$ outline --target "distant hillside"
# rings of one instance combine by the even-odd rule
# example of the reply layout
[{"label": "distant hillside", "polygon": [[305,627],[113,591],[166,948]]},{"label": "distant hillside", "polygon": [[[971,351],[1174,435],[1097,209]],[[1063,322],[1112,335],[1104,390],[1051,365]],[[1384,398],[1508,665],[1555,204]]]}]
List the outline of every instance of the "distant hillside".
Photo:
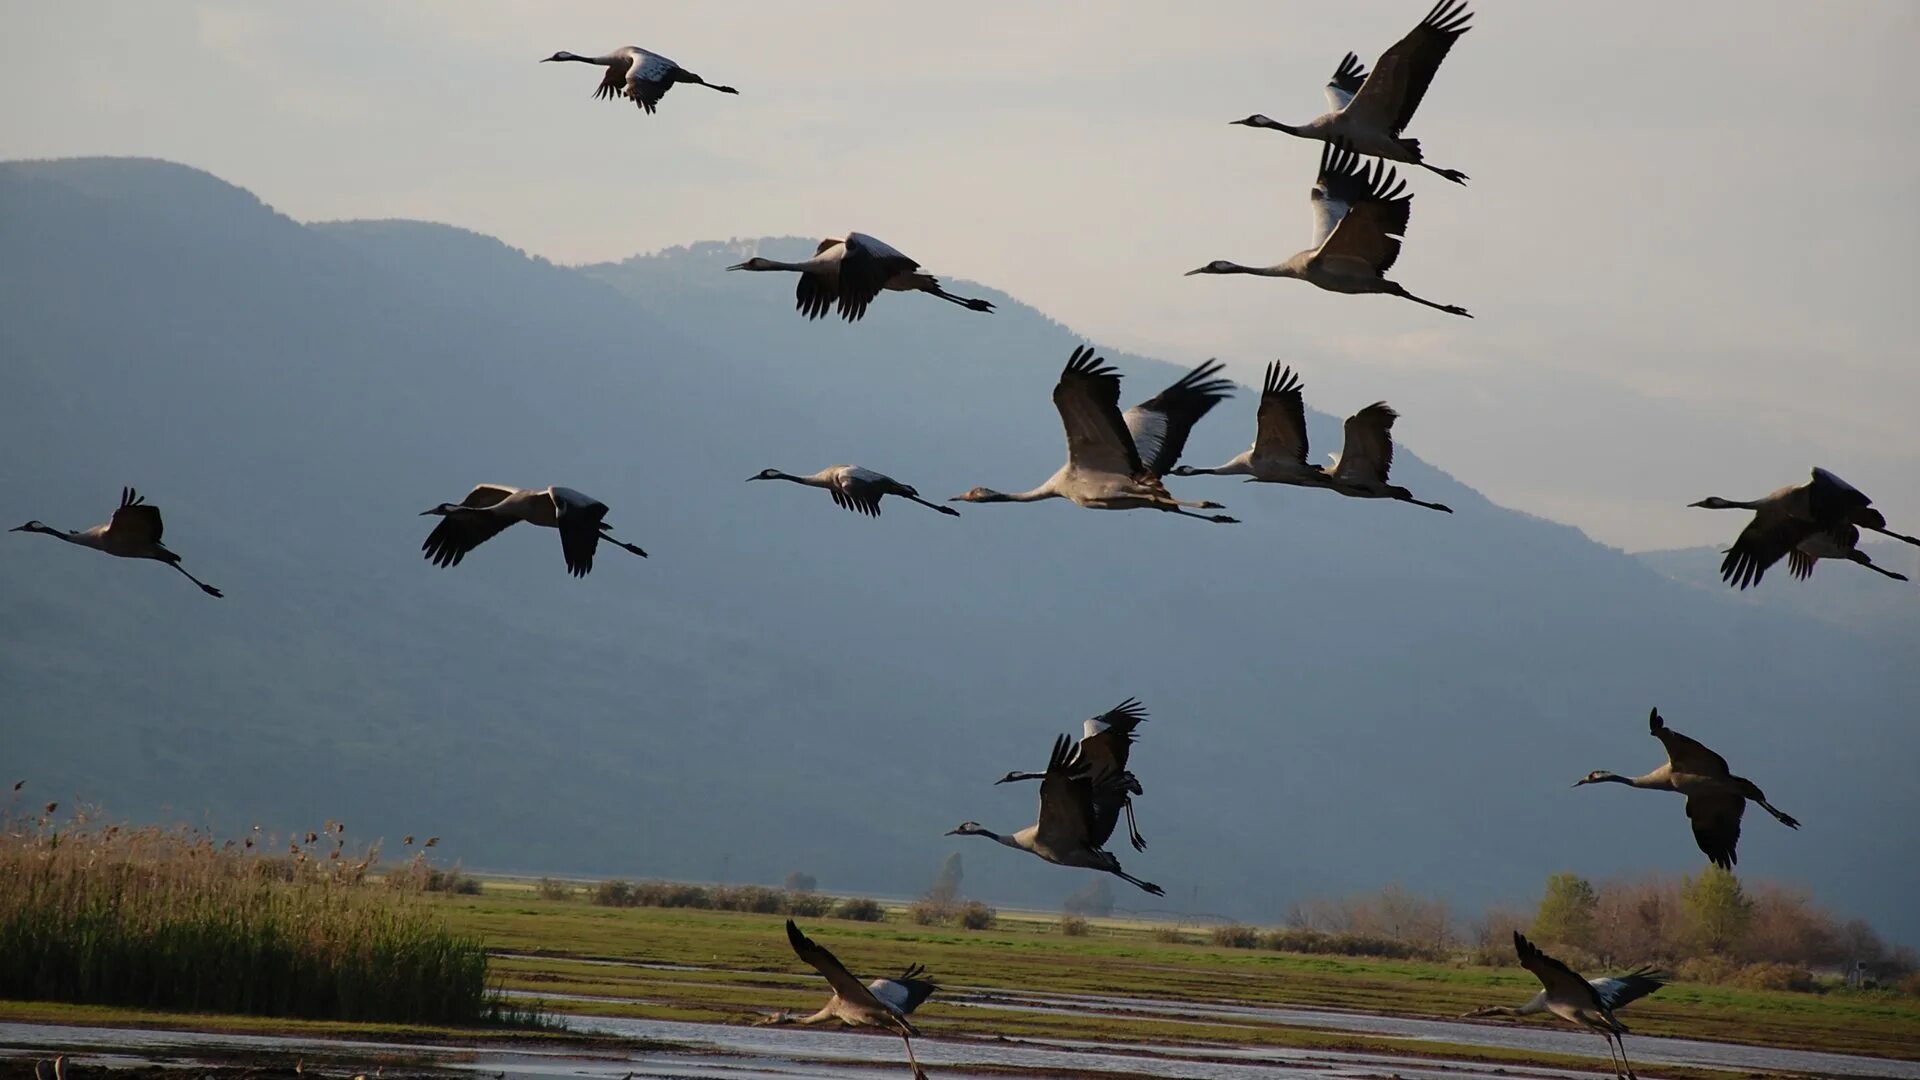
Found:
[{"label": "distant hillside", "polygon": [[[156,161],[80,160],[0,166],[0,517],[82,527],[103,519],[123,483],[139,486],[167,513],[167,541],[229,598],[212,602],[174,574],[23,535],[0,535],[0,747],[35,798],[100,802],[125,815],[291,826],[341,817],[358,837],[438,832],[450,857],[499,869],[775,881],[797,868],[844,892],[915,893],[950,850],[966,852],[967,891],[999,903],[1054,904],[1086,877],[943,832],[966,818],[1010,829],[1032,821],[1034,788],[990,784],[1009,768],[1039,766],[1053,735],[1132,694],[1153,711],[1136,755],[1148,852],[1126,855],[1128,869],[1168,887],[1165,905],[1275,920],[1292,901],[1400,881],[1473,905],[1532,893],[1548,872],[1698,868],[1677,798],[1568,786],[1591,768],[1650,768],[1649,705],[1723,752],[1806,828],[1749,822],[1741,869],[1808,882],[1825,902],[1920,940],[1911,822],[1920,819],[1912,636],[1859,633],[1724,590],[1684,585],[1569,528],[1499,508],[1405,448],[1396,476],[1455,515],[1196,477],[1177,490],[1229,503],[1239,527],[1049,505],[964,507],[958,520],[894,505],[876,522],[837,510],[820,493],[741,481],[767,465],[800,472],[851,460],[893,473],[930,496],[1039,483],[1063,457],[1048,390],[1081,334],[987,287],[1001,312],[981,316],[916,296],[887,296],[859,326],[796,317],[788,278],[720,272],[744,250],[798,251],[799,240],[730,240],[590,268],[561,268],[467,231],[406,221],[300,225],[204,173]],[[422,562],[423,510],[482,480],[576,486],[612,504],[610,520],[654,558],[607,552],[585,582],[566,577],[553,535],[513,529],[447,572]],[[1198,429],[1188,460],[1221,461],[1247,442],[1256,395],[1246,391]],[[1168,364],[1111,352],[1135,402],[1178,375]],[[1855,568],[1822,566],[1813,588],[1853,589]],[[1335,446],[1338,424],[1315,413],[1316,455]]]}]

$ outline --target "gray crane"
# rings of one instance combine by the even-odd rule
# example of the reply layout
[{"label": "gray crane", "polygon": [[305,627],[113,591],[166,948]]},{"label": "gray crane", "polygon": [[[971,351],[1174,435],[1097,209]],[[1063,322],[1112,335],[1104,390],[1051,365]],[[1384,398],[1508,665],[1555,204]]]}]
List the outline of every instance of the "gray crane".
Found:
[{"label": "gray crane", "polygon": [[756,480],[780,480],[827,490],[835,504],[850,511],[876,517],[880,515],[880,501],[883,496],[891,495],[903,498],[948,516],[958,516],[958,510],[921,499],[916,489],[884,474],[855,465],[836,465],[807,476],[792,475],[770,467],[749,478],[748,482]]},{"label": "gray crane", "polygon": [[1220,259],[1188,272],[1185,276],[1237,274],[1303,280],[1323,290],[1346,294],[1382,294],[1400,297],[1456,316],[1473,317],[1463,307],[1426,300],[1385,276],[1397,261],[1410,217],[1411,198],[1395,171],[1377,162],[1364,167],[1357,155],[1330,144],[1323,151],[1317,182],[1310,194],[1315,223],[1313,246],[1275,265],[1255,268]]},{"label": "gray crane", "polygon": [[480,483],[458,503],[444,503],[422,512],[422,516],[438,516],[443,519],[421,544],[425,558],[442,568],[458,565],[469,552],[518,521],[558,530],[566,568],[573,577],[584,577],[591,569],[598,544],[603,540],[641,557],[648,557],[643,549],[613,537],[604,519],[609,507],[577,490],[556,486],[538,490]]},{"label": "gray crane", "polygon": [[[1637,1080],[1627,1058],[1621,1037],[1630,1031],[1614,1015],[1613,1007],[1606,1002],[1594,985],[1562,962],[1544,953],[1519,932],[1514,931],[1513,940],[1520,964],[1542,982],[1545,1010],[1576,1025],[1604,1035],[1617,1076]],[[1613,1059],[1616,1044],[1619,1050],[1618,1059]]]},{"label": "gray crane", "polygon": [[976,312],[991,313],[994,306],[986,300],[962,297],[946,291],[934,276],[921,272],[919,263],[891,246],[867,234],[851,232],[845,237],[828,237],[818,242],[814,256],[801,262],[785,262],[757,256],[725,268],[729,271],[770,272],[794,272],[800,275],[796,288],[796,309],[810,320],[821,318],[836,306],[843,320],[853,322],[863,318],[873,300],[883,291],[923,292]]},{"label": "gray crane", "polygon": [[1371,76],[1354,53],[1347,53],[1324,89],[1331,111],[1301,125],[1288,125],[1257,113],[1233,124],[1278,131],[1300,137],[1342,144],[1363,154],[1418,165],[1462,185],[1468,177],[1458,170],[1440,168],[1426,163],[1419,141],[1402,137],[1439,68],[1459,37],[1472,28],[1464,0],[1441,0],[1416,27],[1380,57]]},{"label": "gray crane", "polygon": [[593,94],[594,99],[616,100],[625,96],[648,115],[654,113],[661,99],[677,83],[700,85],[725,94],[736,95],[740,92],[731,86],[712,84],[666,57],[635,46],[624,46],[604,55],[592,57],[560,51],[540,62],[580,62],[608,68]]},{"label": "gray crane", "polygon": [[1649,731],[1663,744],[1669,760],[1642,776],[1629,777],[1598,769],[1575,783],[1574,787],[1603,782],[1617,783],[1641,789],[1678,792],[1687,798],[1685,807],[1698,847],[1714,865],[1729,871],[1737,862],[1736,849],[1746,802],[1753,801],[1788,828],[1799,829],[1797,820],[1773,807],[1758,786],[1748,779],[1733,775],[1725,759],[1700,743],[1667,727],[1657,708],[1650,712]]},{"label": "gray crane", "polygon": [[[1146,844],[1136,827],[1132,797],[1144,793],[1137,777],[1128,770],[1131,745],[1137,739],[1136,728],[1147,719],[1148,713],[1137,699],[1131,697],[1114,708],[1084,721],[1082,737],[1077,748],[1078,759],[1091,769],[1119,771],[1124,782],[1120,785],[1096,789],[1094,803],[1095,827],[1091,838],[1095,846],[1104,847],[1114,831],[1123,811],[1126,818],[1130,842],[1136,851],[1145,851]],[[1045,779],[1045,773],[1010,771],[995,784]]]},{"label": "gray crane", "polygon": [[1125,786],[1124,774],[1111,768],[1092,770],[1079,760],[1076,743],[1068,734],[1057,736],[1041,786],[1038,821],[1010,835],[997,834],[972,821],[964,822],[946,834],[984,836],[1003,845],[1025,851],[1057,865],[1093,869],[1111,873],[1153,895],[1164,896],[1162,887],[1125,873],[1116,857],[1102,848],[1095,838],[1099,834],[1095,808],[1100,799],[1118,799]]},{"label": "gray crane", "polygon": [[217,598],[223,596],[222,591],[202,581],[183,568],[180,556],[161,543],[164,527],[159,508],[147,503],[132,487],[123,487],[122,501],[107,523],[76,531],[61,530],[46,525],[38,520],[31,520],[8,531],[44,534],[117,557],[154,560],[172,567],[209,595]]},{"label": "gray crane", "polygon": [[1065,498],[1084,508],[1108,510],[1154,509],[1217,523],[1237,523],[1226,515],[1197,515],[1184,508],[1223,509],[1211,501],[1189,502],[1173,498],[1160,479],[1176,465],[1193,426],[1220,401],[1231,395],[1231,381],[1215,377],[1222,366],[1212,360],[1199,366],[1154,397],[1122,413],[1119,407],[1120,374],[1087,346],[1075,348],[1051,395],[1067,434],[1068,461],[1042,485],[1026,492],[1009,494],[978,486],[950,500],[980,503],[1022,503]]},{"label": "gray crane", "polygon": [[848,1025],[882,1027],[902,1036],[915,1080],[924,1080],[925,1075],[913,1053],[911,1038],[920,1033],[907,1016],[937,988],[932,982],[918,977],[924,970],[911,968],[897,980],[878,980],[864,985],[828,950],[803,934],[791,918],[786,921],[786,935],[797,956],[818,971],[835,991],[825,1007],[812,1016],[796,1019],[783,1012],[760,1022],[812,1024],[835,1018]]}]

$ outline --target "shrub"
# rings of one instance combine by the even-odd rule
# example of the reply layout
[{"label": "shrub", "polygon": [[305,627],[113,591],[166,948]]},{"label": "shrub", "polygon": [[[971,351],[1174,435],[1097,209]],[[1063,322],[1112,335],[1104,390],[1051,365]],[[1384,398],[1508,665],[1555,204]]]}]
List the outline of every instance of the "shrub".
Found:
[{"label": "shrub", "polygon": [[591,895],[592,902],[597,905],[616,907],[625,907],[636,906],[635,889],[632,883],[622,880],[614,879],[600,882],[594,888]]},{"label": "shrub", "polygon": [[1059,925],[1060,930],[1063,935],[1071,937],[1078,937],[1085,936],[1089,933],[1090,925],[1087,919],[1077,916],[1069,915],[1062,918]]},{"label": "shrub", "polygon": [[957,921],[962,928],[970,930],[982,930],[989,929],[996,923],[997,911],[980,901],[969,901],[958,910]]},{"label": "shrub", "polygon": [[865,898],[850,898],[840,902],[833,910],[833,916],[837,918],[856,921],[873,922],[880,921],[884,915],[884,909],[877,901]]},{"label": "shrub", "polygon": [[542,900],[563,901],[572,899],[575,893],[575,887],[569,883],[548,877],[541,877],[536,884],[536,894]]},{"label": "shrub", "polygon": [[1741,967],[1738,963],[1724,956],[1708,955],[1685,959],[1675,966],[1675,973],[1680,980],[1685,981],[1719,984],[1731,981]]},{"label": "shrub", "polygon": [[425,891],[464,895],[478,895],[483,891],[479,879],[463,873],[457,867],[445,870],[439,868],[427,867],[422,887]]},{"label": "shrub", "polygon": [[828,915],[836,906],[832,898],[811,893],[790,893],[784,896],[784,914],[805,918],[816,918]]},{"label": "shrub", "polygon": [[1209,934],[1210,943],[1218,947],[1249,949],[1256,948],[1260,944],[1258,932],[1250,927],[1237,925],[1216,926]]},{"label": "shrub", "polygon": [[1311,954],[1325,954],[1394,959],[1420,959],[1437,960],[1446,958],[1443,952],[1389,939],[1352,934],[1332,934],[1300,929],[1278,929],[1266,932],[1261,939],[1262,947],[1277,951]]},{"label": "shrub", "polygon": [[1168,944],[1177,944],[1186,942],[1187,938],[1183,931],[1176,926],[1156,926],[1152,932],[1153,939],[1157,942]]},{"label": "shrub", "polygon": [[1783,991],[1810,993],[1817,989],[1811,972],[1791,964],[1775,962],[1750,964],[1735,971],[1730,980],[1733,985],[1747,989]]},{"label": "shrub", "polygon": [[779,891],[759,886],[738,886],[734,887],[722,887],[713,891],[711,902],[713,907],[722,910],[748,912],[760,914],[777,914],[786,911],[785,899]]},{"label": "shrub", "polygon": [[1102,917],[1112,914],[1115,904],[1114,892],[1103,875],[1087,883],[1068,895],[1063,902],[1063,909],[1067,914]]},{"label": "shrub", "polygon": [[793,871],[783,881],[782,887],[791,892],[812,892],[816,890],[818,883],[816,878],[812,875],[797,871]]},{"label": "shrub", "polygon": [[908,905],[907,914],[910,920],[917,925],[939,925],[947,921],[951,916],[952,912],[949,905],[932,900],[923,898]]}]

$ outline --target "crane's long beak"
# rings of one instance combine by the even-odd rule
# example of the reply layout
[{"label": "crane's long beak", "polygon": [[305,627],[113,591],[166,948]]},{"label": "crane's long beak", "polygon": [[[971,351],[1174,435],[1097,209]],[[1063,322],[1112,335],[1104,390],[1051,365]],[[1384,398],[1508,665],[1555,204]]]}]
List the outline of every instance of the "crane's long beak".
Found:
[{"label": "crane's long beak", "polygon": [[733,265],[726,267],[726,271],[733,271],[745,269],[747,264],[743,262],[743,263]]},{"label": "crane's long beak", "polygon": [[1206,273],[1208,268],[1202,267],[1187,272],[1182,276],[1193,276],[1199,274]]},{"label": "crane's long beak", "polygon": [[29,531],[25,525],[20,526],[12,528],[6,531]]}]

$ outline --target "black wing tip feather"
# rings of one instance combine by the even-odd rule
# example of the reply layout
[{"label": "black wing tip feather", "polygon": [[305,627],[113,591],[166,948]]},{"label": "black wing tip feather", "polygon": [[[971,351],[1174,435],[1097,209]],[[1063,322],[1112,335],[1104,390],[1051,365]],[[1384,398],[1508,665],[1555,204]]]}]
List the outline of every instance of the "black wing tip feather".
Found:
[{"label": "black wing tip feather", "polygon": [[1338,88],[1349,93],[1356,92],[1369,74],[1356,54],[1349,51],[1340,62],[1331,81]]},{"label": "black wing tip feather", "polygon": [[1667,728],[1664,719],[1660,714],[1656,706],[1650,710],[1649,719],[1649,727],[1650,733],[1656,734]]},{"label": "black wing tip feather", "polygon": [[1466,9],[1468,0],[1438,0],[1434,7],[1422,21],[1421,26],[1446,34],[1457,36],[1473,28],[1467,24],[1474,14]]},{"label": "black wing tip feather", "polygon": [[1263,395],[1274,394],[1300,393],[1303,389],[1303,384],[1298,374],[1293,372],[1289,366],[1284,366],[1278,361],[1272,361],[1267,367],[1263,387]]},{"label": "black wing tip feather", "polygon": [[1076,347],[1062,373],[1063,377],[1070,375],[1077,375],[1092,378],[1111,378],[1117,381],[1121,376],[1117,369],[1106,363],[1092,346],[1083,345]]}]

